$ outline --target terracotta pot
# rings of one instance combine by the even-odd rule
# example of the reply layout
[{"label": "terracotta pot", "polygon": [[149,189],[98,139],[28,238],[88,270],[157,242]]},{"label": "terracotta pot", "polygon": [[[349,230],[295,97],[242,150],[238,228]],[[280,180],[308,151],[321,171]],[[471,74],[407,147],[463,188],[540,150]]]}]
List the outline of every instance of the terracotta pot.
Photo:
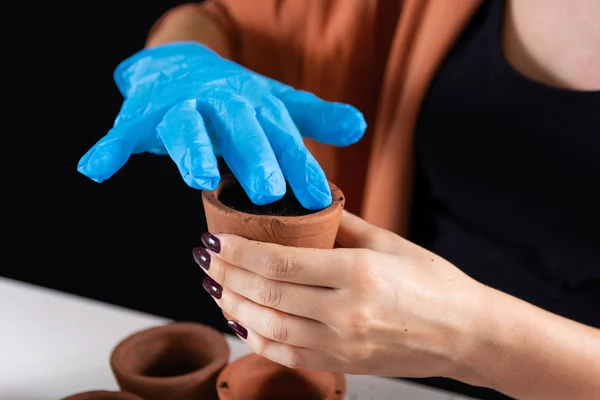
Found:
[{"label": "terracotta pot", "polygon": [[145,400],[130,393],[123,392],[109,391],[104,391],[98,390],[96,391],[91,391],[75,394],[63,399],[64,400]]},{"label": "terracotta pot", "polygon": [[218,378],[217,385],[219,400],[260,400],[275,399],[298,400],[343,400],[346,390],[346,380],[344,375],[335,373],[319,372],[287,368],[255,354],[251,354],[236,360],[223,369]]},{"label": "terracotta pot", "polygon": [[219,199],[222,192],[236,184],[236,180],[231,174],[222,178],[220,183],[215,191],[204,191],[202,195],[209,233],[229,233],[238,235],[248,239],[290,246],[310,248],[333,248],[344,203],[344,197],[342,192],[337,186],[330,183],[333,200],[332,204],[326,209],[308,215],[287,217],[267,215],[254,215],[235,210],[224,205]]},{"label": "terracotta pot", "polygon": [[228,361],[230,354],[229,346],[221,333],[209,327],[194,323],[186,323],[180,322],[152,328],[138,332],[126,338],[113,349],[110,361],[113,373],[121,389],[135,394],[147,400],[183,400],[216,399],[215,383],[218,375]]},{"label": "terracotta pot", "polygon": [[[288,217],[250,214],[233,209],[223,204],[219,199],[224,190],[233,186],[238,182],[232,174],[226,174],[222,178],[217,188],[213,191],[203,191],[202,196],[209,233],[227,233],[234,234],[248,239],[295,247],[332,249],[334,245],[345,200],[343,193],[338,187],[330,182],[330,186],[333,202],[328,208],[308,215]],[[228,314],[222,313],[228,321],[232,319]]]}]

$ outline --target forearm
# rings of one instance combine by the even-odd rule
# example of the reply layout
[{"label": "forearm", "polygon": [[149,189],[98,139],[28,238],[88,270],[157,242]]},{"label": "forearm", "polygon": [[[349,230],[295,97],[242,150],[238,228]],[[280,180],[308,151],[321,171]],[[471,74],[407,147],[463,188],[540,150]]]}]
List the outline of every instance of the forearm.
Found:
[{"label": "forearm", "polygon": [[212,49],[225,58],[232,58],[233,54],[229,38],[223,28],[196,4],[189,4],[175,8],[170,11],[161,18],[155,25],[149,34],[147,39],[146,46],[150,47],[178,41],[193,41],[201,43]]},{"label": "forearm", "polygon": [[469,365],[468,371],[457,378],[473,385],[491,387],[510,396],[521,399],[594,399],[600,392],[600,330],[563,318],[508,295],[483,286],[478,315],[474,324],[473,340],[463,359],[465,365]]}]

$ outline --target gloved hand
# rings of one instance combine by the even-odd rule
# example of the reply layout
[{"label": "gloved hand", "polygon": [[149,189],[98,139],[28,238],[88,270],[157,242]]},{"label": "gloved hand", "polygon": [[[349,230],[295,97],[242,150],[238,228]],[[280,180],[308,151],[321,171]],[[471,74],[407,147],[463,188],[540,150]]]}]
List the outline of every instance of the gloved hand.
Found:
[{"label": "gloved hand", "polygon": [[181,42],[142,50],[120,64],[115,71],[114,79],[125,100],[112,129],[83,156],[78,165],[78,171],[97,182],[108,179],[125,164],[131,154],[146,152],[170,156],[176,164],[185,182],[195,189],[214,190],[220,179],[216,156],[222,155],[232,172],[255,204],[267,204],[283,197],[286,190],[286,178],[302,206],[311,209],[321,209],[331,204],[331,195],[324,172],[303,144],[302,135],[327,144],[342,146],[353,144],[361,138],[366,128],[364,117],[357,109],[345,104],[326,102],[307,92],[299,91],[253,72],[196,43]]}]

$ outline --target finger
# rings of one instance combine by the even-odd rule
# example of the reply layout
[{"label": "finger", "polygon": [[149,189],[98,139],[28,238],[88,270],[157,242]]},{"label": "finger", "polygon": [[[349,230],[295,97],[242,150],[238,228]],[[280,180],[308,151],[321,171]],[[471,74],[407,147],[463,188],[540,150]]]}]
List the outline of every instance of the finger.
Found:
[{"label": "finger", "polygon": [[231,171],[236,177],[254,204],[261,205],[267,204],[282,198],[286,191],[286,182],[266,135],[256,119],[255,112],[246,101],[234,94],[217,92],[205,103],[200,105],[200,111],[214,133],[212,137],[214,145],[219,147]]},{"label": "finger", "polygon": [[165,114],[161,122],[157,127],[157,134],[162,141],[168,153],[177,166],[185,182],[192,188],[203,190],[215,190],[219,182],[220,176],[216,156],[203,119],[197,110],[196,100],[188,100],[174,106]]},{"label": "finger", "polygon": [[149,136],[154,129],[149,129],[147,120],[133,120],[125,122],[118,123],[83,156],[78,163],[78,172],[99,183],[109,178],[121,168],[127,161],[138,145]]},{"label": "finger", "polygon": [[316,160],[305,146],[298,130],[283,103],[275,97],[271,96],[263,98],[263,104],[257,111],[257,118],[267,137],[276,156],[283,173],[298,200],[304,208],[318,210],[328,207],[332,201],[331,191],[324,172]]},{"label": "finger", "polygon": [[214,299],[223,311],[244,327],[253,331],[266,339],[294,346],[317,349],[326,349],[332,346],[337,334],[326,325],[316,321],[284,313],[255,303],[233,292],[226,288],[222,288],[222,296]]},{"label": "finger", "polygon": [[338,288],[347,287],[349,282],[352,278],[350,270],[356,260],[352,252],[345,249],[326,250],[289,247],[268,243],[252,241],[230,234],[203,234],[202,240],[206,247],[213,251],[216,257],[230,264],[270,279],[285,282],[330,288]]},{"label": "finger", "polygon": [[308,92],[296,90],[281,85],[281,90],[275,90],[275,94],[286,106],[292,118],[302,135],[320,142],[337,146],[347,146],[355,143],[363,137],[367,126],[365,119],[362,113],[354,107],[347,104],[332,102],[327,102]]},{"label": "finger", "polygon": [[201,247],[194,249],[194,258],[204,269],[209,276],[223,287],[257,304],[284,312],[289,314],[322,322],[327,324],[334,321],[328,316],[334,310],[340,310],[340,293],[331,289],[312,286],[308,286],[272,280],[244,269],[231,265],[215,256],[210,252]]}]

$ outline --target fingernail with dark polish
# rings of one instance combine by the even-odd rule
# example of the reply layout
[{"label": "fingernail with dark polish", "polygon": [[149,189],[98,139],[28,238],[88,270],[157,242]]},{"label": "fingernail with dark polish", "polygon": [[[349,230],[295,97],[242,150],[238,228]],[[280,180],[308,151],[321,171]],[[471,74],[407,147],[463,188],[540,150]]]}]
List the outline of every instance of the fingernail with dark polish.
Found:
[{"label": "fingernail with dark polish", "polygon": [[205,290],[206,291],[212,296],[217,299],[221,299],[222,295],[223,288],[215,281],[211,278],[210,277],[206,277],[203,281],[202,285]]},{"label": "fingernail with dark polish", "polygon": [[195,260],[203,269],[208,270],[210,266],[211,258],[209,253],[204,248],[200,247],[195,247],[193,250],[193,256]]},{"label": "fingernail with dark polish", "polygon": [[237,335],[243,339],[247,339],[248,333],[248,331],[243,327],[241,325],[234,321],[228,321],[228,325],[231,330]]},{"label": "fingernail with dark polish", "polygon": [[201,239],[205,246],[212,251],[216,253],[220,253],[221,249],[221,245],[219,239],[213,235],[209,233],[205,233],[201,235]]}]

